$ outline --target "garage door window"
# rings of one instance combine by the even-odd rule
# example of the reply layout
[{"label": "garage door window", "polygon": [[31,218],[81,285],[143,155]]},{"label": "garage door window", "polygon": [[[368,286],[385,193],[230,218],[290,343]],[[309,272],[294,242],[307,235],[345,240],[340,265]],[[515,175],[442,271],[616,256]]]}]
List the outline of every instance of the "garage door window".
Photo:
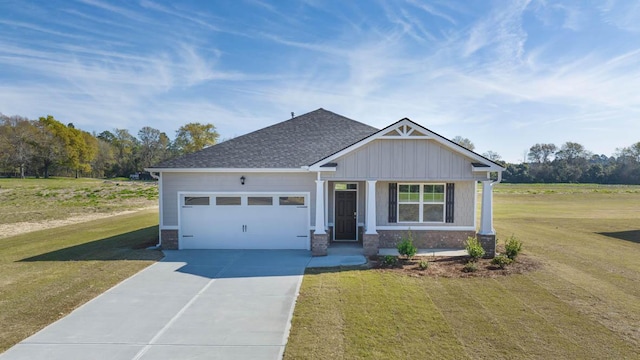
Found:
[{"label": "garage door window", "polygon": [[208,197],[185,197],[184,200],[184,205],[190,206],[191,205],[209,205],[210,203],[210,198]]},{"label": "garage door window", "polygon": [[273,205],[273,197],[250,197],[252,196],[248,197],[248,205],[253,206],[253,205],[262,206],[269,206]]},{"label": "garage door window", "polygon": [[239,197],[216,197],[216,205],[218,206],[237,205],[241,205],[241,198]]},{"label": "garage door window", "polygon": [[282,206],[299,206],[304,205],[304,197],[279,197],[279,204]]}]

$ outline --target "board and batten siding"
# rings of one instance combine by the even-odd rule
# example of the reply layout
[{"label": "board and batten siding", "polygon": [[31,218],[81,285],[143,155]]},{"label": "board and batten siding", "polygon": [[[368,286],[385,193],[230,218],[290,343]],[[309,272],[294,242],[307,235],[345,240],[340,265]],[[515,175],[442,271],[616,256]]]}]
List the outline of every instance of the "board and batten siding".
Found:
[{"label": "board and batten siding", "polygon": [[413,180],[443,181],[470,180],[481,180],[487,176],[483,173],[477,174],[472,173],[472,160],[442,145],[434,140],[426,139],[378,139],[364,146],[333,161],[338,164],[335,172],[323,174],[323,178],[346,180],[354,179]]},{"label": "board and batten siding", "polygon": [[[162,218],[164,227],[178,226],[178,192],[186,192],[190,191],[199,192],[300,192],[309,193],[311,203],[307,204],[310,208],[311,226],[314,226],[315,214],[315,185],[316,173],[173,173],[163,172],[162,177],[162,185],[163,211]],[[241,185],[240,176],[246,176],[245,185]],[[287,219],[282,219],[284,225]]]},{"label": "board and batten siding", "polygon": [[[430,225],[442,227],[474,226],[476,187],[476,181],[454,181],[455,186],[454,205],[454,223],[389,223],[388,219],[389,209],[389,182],[379,180],[376,184],[376,222],[378,226],[400,226],[404,227],[411,226],[430,226]],[[398,181],[400,183],[407,181]]]}]

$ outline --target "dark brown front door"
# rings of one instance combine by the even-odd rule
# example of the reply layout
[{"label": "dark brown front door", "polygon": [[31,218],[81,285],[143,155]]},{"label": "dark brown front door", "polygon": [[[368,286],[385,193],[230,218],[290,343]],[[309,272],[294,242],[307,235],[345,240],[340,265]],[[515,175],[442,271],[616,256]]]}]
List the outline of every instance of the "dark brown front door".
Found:
[{"label": "dark brown front door", "polygon": [[335,200],[335,240],[357,240],[356,227],[356,191],[336,191]]}]

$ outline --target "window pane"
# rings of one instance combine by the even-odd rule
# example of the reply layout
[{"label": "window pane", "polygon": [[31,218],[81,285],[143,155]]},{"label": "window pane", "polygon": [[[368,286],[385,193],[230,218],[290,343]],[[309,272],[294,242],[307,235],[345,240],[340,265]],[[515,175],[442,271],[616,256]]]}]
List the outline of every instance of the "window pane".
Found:
[{"label": "window pane", "polygon": [[445,195],[444,194],[444,185],[424,185],[423,200],[425,202],[444,202]]},{"label": "window pane", "polygon": [[216,205],[241,205],[241,198],[239,197],[216,197]]},{"label": "window pane", "polygon": [[185,197],[184,200],[184,204],[187,205],[209,205],[210,203],[210,198],[208,197]]},{"label": "window pane", "polygon": [[419,222],[419,204],[400,204],[398,214],[398,221],[403,222]]},{"label": "window pane", "polygon": [[296,205],[301,206],[299,205],[304,205],[304,197],[279,197],[279,204],[282,205],[287,206],[292,205]]},{"label": "window pane", "polygon": [[436,204],[424,204],[423,207],[423,222],[444,222],[444,205]]},{"label": "window pane", "polygon": [[273,198],[271,197],[248,197],[248,205],[273,205]]},{"label": "window pane", "polygon": [[399,191],[398,198],[399,202],[420,202],[420,185],[399,185]]},{"label": "window pane", "polygon": [[335,190],[346,190],[347,188],[347,184],[335,184]]}]

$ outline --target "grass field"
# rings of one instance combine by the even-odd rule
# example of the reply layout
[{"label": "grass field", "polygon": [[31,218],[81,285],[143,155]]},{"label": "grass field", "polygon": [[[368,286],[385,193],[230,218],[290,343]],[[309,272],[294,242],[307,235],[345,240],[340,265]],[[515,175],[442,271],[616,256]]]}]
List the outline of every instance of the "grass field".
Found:
[{"label": "grass field", "polygon": [[[68,226],[28,233],[23,235],[0,239],[0,353],[86,302],[162,257],[161,251],[144,249],[156,244],[158,236],[158,215],[156,210],[147,210],[132,214],[124,215]],[[22,188],[14,193],[26,191]],[[67,193],[61,189],[57,193]]]},{"label": "grass field", "polygon": [[295,310],[291,332],[285,355],[285,359],[360,359],[371,358],[424,359],[428,358],[449,359],[529,359],[640,359],[640,212],[640,186],[554,185],[499,185],[495,190],[495,226],[500,239],[514,234],[524,242],[524,252],[542,263],[542,269],[530,273],[505,277],[452,279],[448,278],[414,277],[376,270],[311,271],[305,277]]},{"label": "grass field", "polygon": [[73,215],[80,215],[90,213],[107,213],[157,205],[158,192],[156,183],[138,181],[59,178],[49,179],[0,179],[0,225],[21,222],[32,222],[63,219]]}]

